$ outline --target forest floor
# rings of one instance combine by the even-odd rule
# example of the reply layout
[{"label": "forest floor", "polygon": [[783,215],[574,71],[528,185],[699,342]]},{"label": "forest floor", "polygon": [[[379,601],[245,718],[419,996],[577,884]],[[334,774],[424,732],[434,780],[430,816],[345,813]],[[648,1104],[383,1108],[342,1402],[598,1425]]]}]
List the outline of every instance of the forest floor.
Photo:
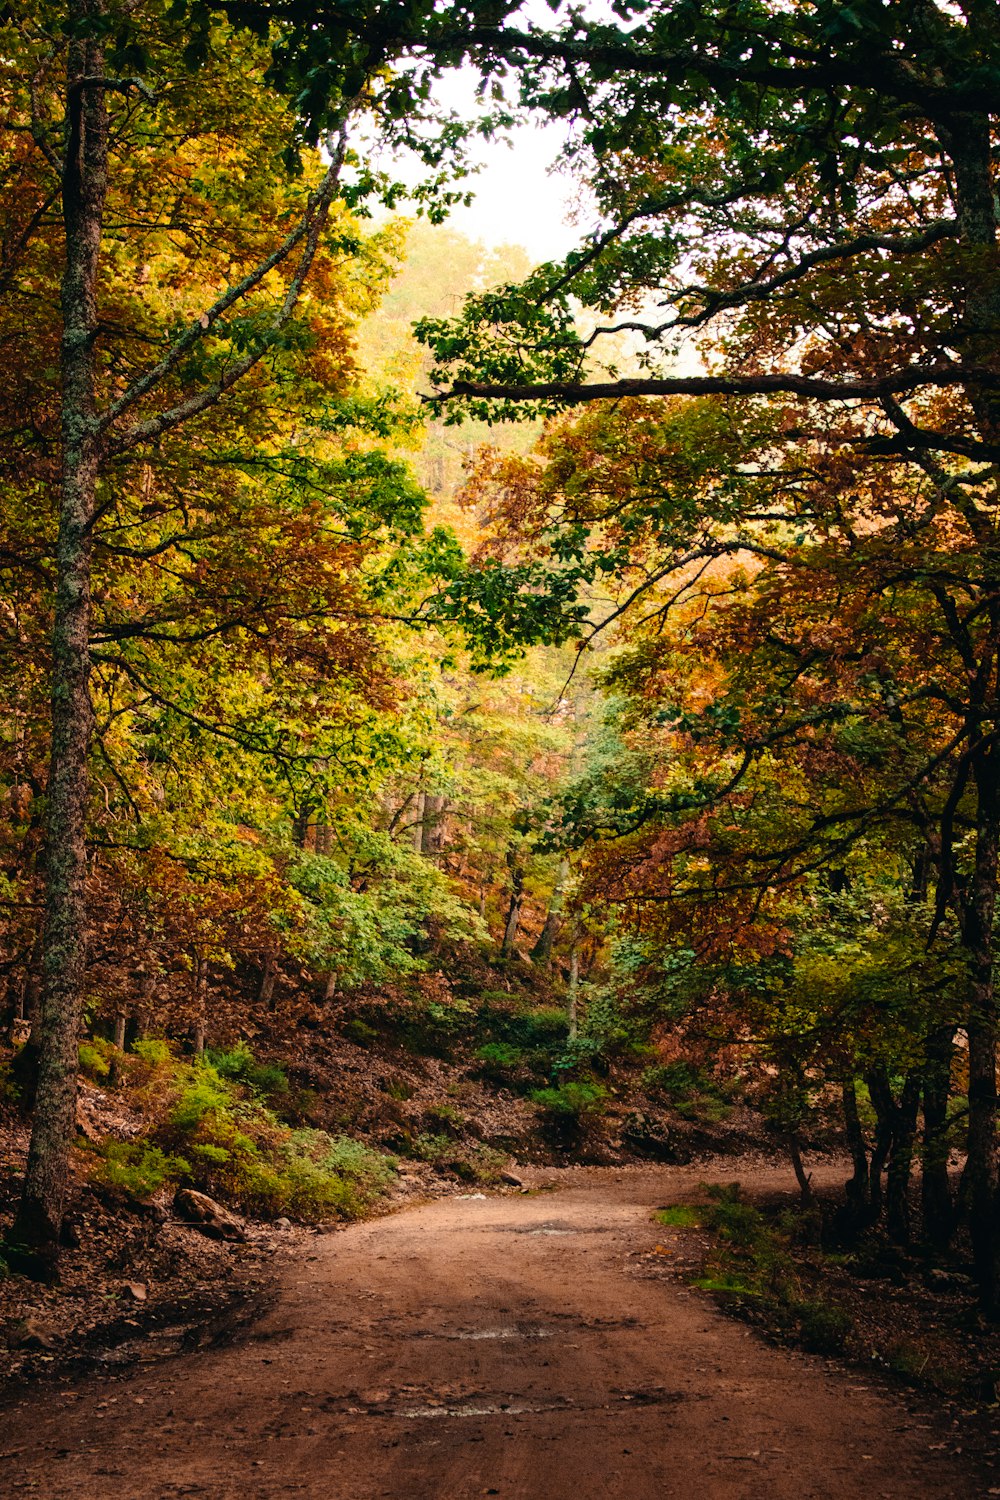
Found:
[{"label": "forest floor", "polygon": [[[690,1256],[691,1231],[658,1224],[653,1211],[665,1204],[699,1200],[705,1178],[731,1178],[735,1162],[694,1166],[537,1168],[525,1175],[533,1191],[451,1196],[303,1242],[278,1270],[278,1293],[260,1319],[221,1345],[141,1363],[131,1371],[23,1388],[0,1419],[0,1493],[96,1499],[112,1492],[126,1500],[195,1495],[217,1500],[315,1496],[330,1500],[460,1500],[484,1494],[538,1500],[657,1500],[696,1494],[702,1499],[931,1500],[1000,1494],[987,1452],[971,1454],[953,1417],[928,1414],[926,1404],[829,1359],[774,1345],[719,1310],[670,1263]],[[744,1160],[737,1171],[750,1197],[787,1188],[788,1170]]]}]

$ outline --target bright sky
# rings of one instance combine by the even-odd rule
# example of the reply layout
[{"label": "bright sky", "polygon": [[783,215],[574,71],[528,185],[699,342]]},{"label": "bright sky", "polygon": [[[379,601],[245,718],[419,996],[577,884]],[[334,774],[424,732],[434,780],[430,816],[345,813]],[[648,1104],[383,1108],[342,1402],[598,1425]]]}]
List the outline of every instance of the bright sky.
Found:
[{"label": "bright sky", "polygon": [[566,223],[579,191],[566,175],[547,171],[559,151],[564,137],[561,130],[552,126],[518,129],[511,144],[499,142],[484,143],[480,153],[483,170],[468,181],[476,199],[469,208],[458,208],[449,216],[449,223],[460,232],[493,248],[505,243],[521,245],[535,261],[561,258],[580,241],[586,226]]},{"label": "bright sky", "polygon": [[[472,206],[455,208],[448,217],[449,226],[491,248],[507,244],[521,245],[536,262],[561,258],[580,241],[589,226],[585,218],[578,227],[566,222],[578,200],[580,189],[565,174],[550,171],[567,137],[566,125],[542,121],[536,126],[525,125],[511,132],[507,139],[483,140],[469,150],[472,158],[482,169],[459,185],[475,194]],[[464,118],[474,118],[479,111],[476,97],[477,73],[470,67],[440,78],[436,91],[438,102]],[[427,172],[408,152],[390,158],[361,132],[357,144],[380,168],[413,185]]]}]

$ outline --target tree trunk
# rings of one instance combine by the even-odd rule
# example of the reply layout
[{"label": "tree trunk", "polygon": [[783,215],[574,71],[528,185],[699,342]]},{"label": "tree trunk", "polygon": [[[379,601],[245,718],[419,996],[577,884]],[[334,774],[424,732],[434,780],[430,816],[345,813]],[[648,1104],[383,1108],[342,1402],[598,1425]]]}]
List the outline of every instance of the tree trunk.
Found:
[{"label": "tree trunk", "polygon": [[123,1052],[125,1045],[127,1022],[127,1016],[124,1011],[120,1011],[115,1014],[114,1033],[113,1040],[115,1047]]},{"label": "tree trunk", "polygon": [[201,953],[197,951],[193,976],[194,1016],[192,1031],[194,1055],[200,1058],[204,1053],[206,1037],[206,963]]},{"label": "tree trunk", "polygon": [[954,1227],[954,1213],[948,1169],[949,1149],[947,1134],[954,1028],[946,1027],[933,1032],[927,1039],[923,1087],[923,1125],[921,1193],[922,1234],[926,1242],[939,1248],[945,1248],[951,1240]]},{"label": "tree trunk", "polygon": [[842,1099],[847,1141],[853,1164],[853,1174],[845,1188],[847,1203],[852,1220],[859,1225],[867,1220],[871,1207],[868,1149],[859,1115],[855,1081],[851,1078],[842,1085]]},{"label": "tree trunk", "polygon": [[811,1187],[811,1174],[806,1173],[802,1159],[800,1143],[794,1131],[789,1131],[786,1136],[786,1143],[795,1176],[800,1192],[800,1200],[803,1207],[809,1206],[813,1201],[813,1195]]},{"label": "tree trunk", "polygon": [[915,1071],[907,1075],[895,1114],[892,1149],[888,1165],[886,1203],[886,1221],[889,1237],[900,1246],[909,1244],[911,1236],[911,1225],[909,1196],[921,1085],[920,1075]]},{"label": "tree trunk", "polygon": [[570,965],[567,998],[568,1035],[570,1041],[575,1040],[578,1034],[579,957],[579,923],[574,923],[570,955]]},{"label": "tree trunk", "polygon": [[100,0],[72,0],[67,10],[72,39],[68,47],[66,148],[62,190],[67,255],[62,283],[61,406],[62,467],[52,645],[51,713],[52,729],[47,801],[42,1022],[40,1065],[33,1128],[21,1201],[9,1240],[28,1253],[24,1265],[40,1274],[55,1274],[75,1124],[80,998],[87,943],[85,828],[92,715],[89,691],[90,565],[99,445],[95,424],[94,348],[97,331],[96,286],[107,185],[108,127],[104,89],[92,81],[105,73],[102,46],[85,32],[99,34]]},{"label": "tree trunk", "polygon": [[265,960],[262,970],[258,991],[258,1003],[272,1009],[278,969],[277,965],[273,957],[269,955]]},{"label": "tree trunk", "polygon": [[884,1067],[870,1070],[866,1077],[872,1104],[876,1114],[876,1130],[869,1168],[869,1187],[870,1219],[873,1224],[881,1217],[884,1201],[882,1176],[892,1148],[893,1138],[893,1102]]},{"label": "tree trunk", "polygon": [[922,1076],[916,1069],[907,1074],[899,1101],[894,1097],[886,1067],[881,1063],[870,1070],[866,1078],[878,1121],[877,1141],[871,1168],[871,1196],[873,1218],[882,1208],[881,1173],[883,1165],[888,1161],[888,1169],[885,1202],[888,1234],[898,1244],[908,1244],[910,1236],[909,1192]]},{"label": "tree trunk", "polygon": [[[970,739],[978,746],[970,759],[977,797],[974,867],[969,888],[958,901],[963,943],[970,960],[968,1157],[962,1185],[968,1189],[973,1254],[982,1307],[989,1317],[1000,1316],[1000,1226],[998,1222],[997,1117],[997,1014],[994,981],[993,936],[1000,827],[995,711],[997,660],[1000,649],[1000,578],[993,579],[995,532],[992,521],[976,538],[982,548],[989,596],[989,634],[981,648],[981,667],[969,718]],[[963,357],[974,365],[993,356],[1000,327],[1000,259],[997,252],[998,205],[995,190],[991,119],[984,113],[951,112],[935,121],[936,132],[953,165],[954,197],[960,244],[969,265],[960,325],[955,338]],[[982,440],[995,444],[1000,440],[1000,399],[993,387],[969,381],[965,388]],[[993,36],[976,16],[984,44]]]},{"label": "tree trunk", "polygon": [[415,794],[414,803],[414,820],[412,826],[412,838],[414,851],[422,854],[424,847],[425,819],[425,806],[426,800],[425,793],[421,790]]},{"label": "tree trunk", "polygon": [[427,793],[424,801],[422,852],[430,858],[437,859],[442,852],[444,844],[445,824],[444,820],[447,807],[447,798],[442,795]]},{"label": "tree trunk", "polygon": [[1000,1314],[1000,1226],[997,1222],[998,1184],[996,1135],[997,1125],[997,1020],[993,957],[993,934],[998,866],[998,823],[1000,819],[997,748],[991,743],[976,760],[975,771],[978,799],[975,863],[963,934],[971,960],[970,1013],[967,1029],[969,1050],[969,1102],[967,1179],[969,1192],[970,1229],[976,1273],[982,1306],[991,1318]]},{"label": "tree trunk", "polygon": [[523,898],[524,868],[511,857],[508,861],[512,870],[512,888],[501,948],[501,958],[508,959],[513,955],[516,938],[519,926]]},{"label": "tree trunk", "polygon": [[534,963],[546,967],[550,964],[553,946],[559,929],[566,888],[569,876],[569,860],[564,858],[559,865],[544,925],[537,941],[531,951],[530,957]]}]

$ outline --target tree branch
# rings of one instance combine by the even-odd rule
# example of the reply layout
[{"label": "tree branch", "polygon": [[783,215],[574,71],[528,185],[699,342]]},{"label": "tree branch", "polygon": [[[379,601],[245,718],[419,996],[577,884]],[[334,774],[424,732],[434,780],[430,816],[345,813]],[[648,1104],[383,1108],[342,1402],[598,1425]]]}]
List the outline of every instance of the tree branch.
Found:
[{"label": "tree branch", "polygon": [[[303,252],[280,307],[271,322],[271,331],[278,332],[290,319],[315,256],[320,236],[336,194],[346,151],[346,129],[342,126],[332,163],[300,222],[275,251],[225,293],[183,332],[160,362],[132,384],[106,411],[99,423],[99,431],[108,432],[116,422],[163,381],[227,311],[263,282],[264,278],[304,242]],[[213,405],[260,361],[267,349],[265,344],[236,361],[216,382],[174,406],[118,434],[109,436],[107,447],[111,454],[121,454],[155,438]]]}]

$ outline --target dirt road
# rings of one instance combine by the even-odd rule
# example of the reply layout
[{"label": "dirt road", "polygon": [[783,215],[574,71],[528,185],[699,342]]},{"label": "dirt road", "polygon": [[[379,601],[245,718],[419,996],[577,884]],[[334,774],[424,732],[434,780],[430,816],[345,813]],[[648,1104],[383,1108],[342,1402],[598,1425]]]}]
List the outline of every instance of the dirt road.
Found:
[{"label": "dirt road", "polygon": [[240,1345],[162,1362],[129,1377],[40,1391],[0,1419],[0,1494],[151,1500],[190,1494],[217,1500],[275,1500],[292,1496],[331,1500],[461,1500],[490,1494],[513,1500],[847,1500],[936,1500],[984,1493],[906,1408],[818,1359],[772,1349],[679,1282],[655,1274],[649,1252],[673,1233],[651,1222],[650,1209],[692,1190],[706,1170],[664,1169],[644,1172],[582,1169],[566,1175],[563,1190],[530,1196],[448,1199],[316,1239],[314,1252],[293,1266],[276,1307]]}]

